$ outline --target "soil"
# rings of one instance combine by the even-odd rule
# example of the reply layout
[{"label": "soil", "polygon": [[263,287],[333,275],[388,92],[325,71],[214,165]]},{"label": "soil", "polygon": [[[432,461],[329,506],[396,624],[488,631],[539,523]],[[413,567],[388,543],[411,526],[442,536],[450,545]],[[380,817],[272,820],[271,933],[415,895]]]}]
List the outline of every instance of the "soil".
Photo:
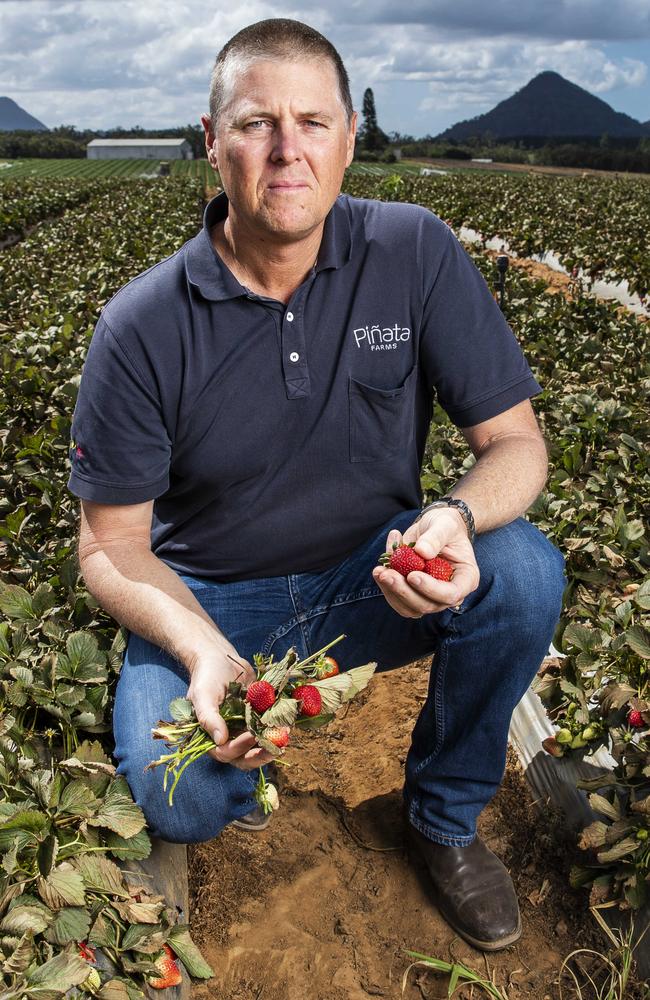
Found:
[{"label": "soil", "polygon": [[[413,722],[426,695],[428,662],[422,661],[377,677],[326,730],[300,734],[285,758],[292,766],[279,769],[281,805],[267,829],[256,834],[228,827],[218,839],[189,849],[192,934],[217,975],[207,983],[193,986],[193,1000],[365,1000],[370,996],[409,999],[447,996],[447,978],[417,967],[410,972],[402,995],[402,979],[411,961],[404,950],[412,950],[447,961],[461,961],[494,982],[508,999],[556,1000],[558,972],[564,958],[576,947],[594,947],[605,953],[607,943],[588,912],[587,893],[569,888],[568,873],[571,863],[580,860],[574,837],[548,806],[534,806],[515,754],[511,750],[501,790],[479,818],[479,834],[506,864],[514,880],[522,910],[523,937],[505,951],[484,955],[460,939],[439,916],[430,898],[426,871],[416,862],[409,864],[404,850],[401,805],[403,768]],[[453,996],[471,997],[470,987],[463,987]],[[563,977],[564,997],[574,996]]]}]

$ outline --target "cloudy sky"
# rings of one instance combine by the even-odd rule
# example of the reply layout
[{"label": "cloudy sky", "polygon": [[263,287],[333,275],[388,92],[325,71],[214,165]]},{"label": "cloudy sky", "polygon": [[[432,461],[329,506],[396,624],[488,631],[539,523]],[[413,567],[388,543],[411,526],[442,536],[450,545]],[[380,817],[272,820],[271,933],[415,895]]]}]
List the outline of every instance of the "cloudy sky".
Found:
[{"label": "cloudy sky", "polygon": [[101,129],[119,126],[163,127],[196,122],[206,108],[209,76],[214,57],[225,41],[245,25],[267,17],[291,17],[307,22],[327,35],[339,49],[350,75],[354,105],[360,109],[364,88],[373,88],[381,128],[416,135],[435,134],[456,121],[485,112],[545,69],[552,69],[607,101],[616,109],[646,122],[650,117],[650,0],[400,0],[306,0],[298,6],[259,0],[95,0],[0,0],[0,96],[8,96],[50,127],[65,124]]}]

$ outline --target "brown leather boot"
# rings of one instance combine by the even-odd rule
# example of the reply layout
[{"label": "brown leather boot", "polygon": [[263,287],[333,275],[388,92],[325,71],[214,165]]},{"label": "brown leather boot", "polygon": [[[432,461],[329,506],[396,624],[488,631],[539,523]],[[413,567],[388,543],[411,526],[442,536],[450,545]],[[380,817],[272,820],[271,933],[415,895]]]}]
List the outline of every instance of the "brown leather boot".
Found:
[{"label": "brown leather boot", "polygon": [[434,886],[436,904],[445,920],[459,935],[476,948],[485,952],[501,950],[516,942],[522,934],[522,928],[517,899],[511,879],[504,865],[478,837],[469,846],[457,847],[438,844],[425,837],[405,819],[407,846],[423,859],[427,866]]}]

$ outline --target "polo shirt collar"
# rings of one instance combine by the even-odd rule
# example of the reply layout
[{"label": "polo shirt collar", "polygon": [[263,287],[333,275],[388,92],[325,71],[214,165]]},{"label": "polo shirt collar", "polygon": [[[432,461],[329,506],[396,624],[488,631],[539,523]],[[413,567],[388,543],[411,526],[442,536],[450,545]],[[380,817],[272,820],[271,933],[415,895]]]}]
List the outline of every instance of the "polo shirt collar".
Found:
[{"label": "polo shirt collar", "polygon": [[[199,289],[203,297],[213,302],[246,296],[248,292],[237,280],[216,252],[210,237],[210,229],[228,215],[228,199],[223,191],[211,199],[204,211],[202,230],[188,243],[185,264],[188,280]],[[343,199],[340,195],[325,219],[323,234],[316,267],[316,273],[329,268],[338,269],[350,260],[352,245],[350,218]]]}]

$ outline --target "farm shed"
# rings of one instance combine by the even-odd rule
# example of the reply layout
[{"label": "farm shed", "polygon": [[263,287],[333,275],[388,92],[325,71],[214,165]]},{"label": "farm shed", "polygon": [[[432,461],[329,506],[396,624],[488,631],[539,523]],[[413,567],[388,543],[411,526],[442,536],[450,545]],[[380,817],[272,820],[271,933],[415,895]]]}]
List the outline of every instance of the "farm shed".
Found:
[{"label": "farm shed", "polygon": [[94,159],[142,159],[165,160],[170,159],[189,160],[194,158],[190,144],[185,139],[167,138],[160,139],[95,139],[87,144],[87,157]]}]

